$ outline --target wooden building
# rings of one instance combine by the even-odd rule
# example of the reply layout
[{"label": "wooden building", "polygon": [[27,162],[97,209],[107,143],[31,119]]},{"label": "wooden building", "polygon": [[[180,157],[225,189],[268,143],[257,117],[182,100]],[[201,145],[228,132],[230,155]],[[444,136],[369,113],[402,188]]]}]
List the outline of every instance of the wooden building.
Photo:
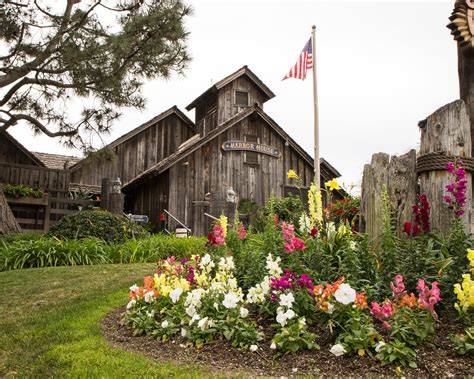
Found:
[{"label": "wooden building", "polygon": [[[277,196],[283,196],[296,191],[294,180],[287,179],[286,172],[292,168],[301,175],[304,187],[308,187],[313,180],[313,160],[263,109],[264,103],[275,96],[271,91],[248,67],[244,67],[218,82],[189,104],[185,109],[196,111],[196,134],[182,143],[174,153],[153,165],[132,179],[124,182],[123,190],[127,196],[127,211],[137,214],[148,214],[152,222],[157,223],[160,213],[165,209],[193,230],[194,234],[202,235],[207,233],[210,220],[203,216],[205,212],[215,216],[226,210],[226,199],[229,192],[235,192],[238,200],[247,199],[263,205],[273,192]],[[337,170],[321,158],[321,182],[340,176]],[[170,220],[171,228],[177,224]]]},{"label": "wooden building", "polygon": [[[121,178],[125,195],[125,213],[147,215],[157,231],[163,226],[159,218],[165,209],[193,230],[193,234],[200,235],[206,234],[210,225],[210,219],[204,216],[205,212],[217,216],[228,210],[231,204],[227,202],[229,194],[235,194],[236,202],[247,199],[263,206],[272,193],[279,197],[298,191],[293,180],[287,179],[286,172],[292,168],[302,176],[303,187],[307,188],[313,180],[313,160],[264,110],[264,103],[276,96],[248,67],[245,66],[213,85],[186,107],[188,111],[195,109],[195,124],[176,105],[117,139],[104,148],[99,159],[86,158],[78,161],[71,157],[40,153],[31,153],[5,132],[6,138],[0,138],[0,161],[7,165],[27,165],[32,173],[36,167],[52,178],[51,173],[66,175],[64,182],[55,179],[49,186],[64,184],[70,189],[85,187],[99,192],[103,178]],[[321,182],[340,176],[337,170],[321,158]],[[5,170],[0,173],[0,179],[13,176]],[[168,228],[172,230],[178,224],[169,218]],[[25,184],[33,184],[34,178],[32,174]]]}]

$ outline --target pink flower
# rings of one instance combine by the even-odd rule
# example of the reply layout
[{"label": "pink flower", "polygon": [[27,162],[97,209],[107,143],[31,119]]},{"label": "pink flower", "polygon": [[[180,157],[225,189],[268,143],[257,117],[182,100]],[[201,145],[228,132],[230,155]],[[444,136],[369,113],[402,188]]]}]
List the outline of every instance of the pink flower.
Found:
[{"label": "pink flower", "polygon": [[303,250],[305,249],[305,245],[303,241],[296,237],[294,237],[293,239],[292,237],[291,243],[294,247],[295,250]]},{"label": "pink flower", "polygon": [[293,252],[295,248],[294,247],[291,243],[286,243],[284,247],[285,251],[288,252]]},{"label": "pink flower", "polygon": [[[375,318],[384,323],[386,322],[386,319],[388,319],[392,317],[394,311],[392,305],[389,303],[385,303],[381,306],[376,302],[372,302],[371,305],[371,313]],[[389,325],[388,322],[387,325]]]},{"label": "pink flower", "polygon": [[440,290],[436,281],[432,282],[430,290],[423,279],[419,279],[417,287],[416,287],[419,292],[419,297],[418,302],[421,307],[431,312],[435,320],[439,319],[434,309],[434,307],[438,302],[442,300],[440,296]]},{"label": "pink flower", "polygon": [[396,275],[395,281],[396,285],[394,285],[391,281],[390,286],[394,297],[397,299],[401,298],[405,293],[406,295],[405,286],[403,282],[403,276],[399,274],[400,275]]},{"label": "pink flower", "polygon": [[291,241],[294,236],[294,225],[290,224],[286,224],[286,222],[283,222],[282,225],[282,230],[283,238],[286,242],[291,243]]}]

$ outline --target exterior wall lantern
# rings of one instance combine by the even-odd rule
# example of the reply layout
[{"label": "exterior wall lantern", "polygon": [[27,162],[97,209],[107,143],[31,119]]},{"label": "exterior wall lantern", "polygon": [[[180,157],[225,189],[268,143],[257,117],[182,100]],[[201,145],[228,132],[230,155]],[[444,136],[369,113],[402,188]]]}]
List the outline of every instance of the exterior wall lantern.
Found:
[{"label": "exterior wall lantern", "polygon": [[115,193],[121,193],[122,185],[121,181],[119,177],[117,177],[115,181],[112,182],[112,192]]},{"label": "exterior wall lantern", "polygon": [[227,202],[231,203],[235,203],[236,195],[236,194],[232,187],[229,187],[228,191],[227,189]]}]

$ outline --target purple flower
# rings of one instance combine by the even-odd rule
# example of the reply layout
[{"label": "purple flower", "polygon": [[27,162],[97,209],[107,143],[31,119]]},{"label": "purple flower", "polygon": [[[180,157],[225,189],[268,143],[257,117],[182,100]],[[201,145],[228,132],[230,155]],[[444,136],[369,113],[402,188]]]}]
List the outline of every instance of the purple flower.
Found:
[{"label": "purple flower", "polygon": [[449,183],[445,188],[446,192],[450,194],[449,196],[443,196],[444,201],[453,212],[456,217],[461,217],[464,213],[464,207],[467,201],[466,190],[467,192],[467,183],[466,172],[462,165],[462,161],[458,161],[454,163],[449,161],[446,165],[446,169],[448,173],[454,174],[454,180]]},{"label": "purple flower", "polygon": [[449,173],[453,173],[454,171],[454,163],[452,162],[448,162],[445,167],[446,171]]}]

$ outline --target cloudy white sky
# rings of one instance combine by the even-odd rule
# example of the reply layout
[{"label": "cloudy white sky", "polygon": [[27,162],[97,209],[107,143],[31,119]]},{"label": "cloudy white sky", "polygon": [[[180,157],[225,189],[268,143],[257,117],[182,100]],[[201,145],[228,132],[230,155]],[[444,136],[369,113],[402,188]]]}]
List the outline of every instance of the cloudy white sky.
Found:
[{"label": "cloudy white sky", "polygon": [[[215,82],[246,64],[275,92],[276,97],[265,104],[264,110],[312,155],[313,148],[312,77],[303,82],[293,79],[281,81],[296,59],[310,35],[312,23],[317,25],[317,56],[321,155],[339,170],[345,183],[360,183],[363,165],[369,162],[372,154],[378,152],[400,154],[419,144],[418,122],[445,104],[458,98],[457,58],[456,45],[446,27],[455,0],[437,1],[317,1],[264,1],[260,0],[218,1],[193,0],[194,15],[187,20],[187,27],[190,32],[189,46],[193,59],[184,77],[176,76],[167,81],[157,80],[146,83],[144,90],[148,100],[146,109],[141,112],[131,109],[123,109],[123,116],[104,140],[109,142],[175,104],[182,109]],[[53,140],[34,137],[21,125],[11,129],[12,134],[31,150],[77,155],[74,151],[64,149]]]}]

